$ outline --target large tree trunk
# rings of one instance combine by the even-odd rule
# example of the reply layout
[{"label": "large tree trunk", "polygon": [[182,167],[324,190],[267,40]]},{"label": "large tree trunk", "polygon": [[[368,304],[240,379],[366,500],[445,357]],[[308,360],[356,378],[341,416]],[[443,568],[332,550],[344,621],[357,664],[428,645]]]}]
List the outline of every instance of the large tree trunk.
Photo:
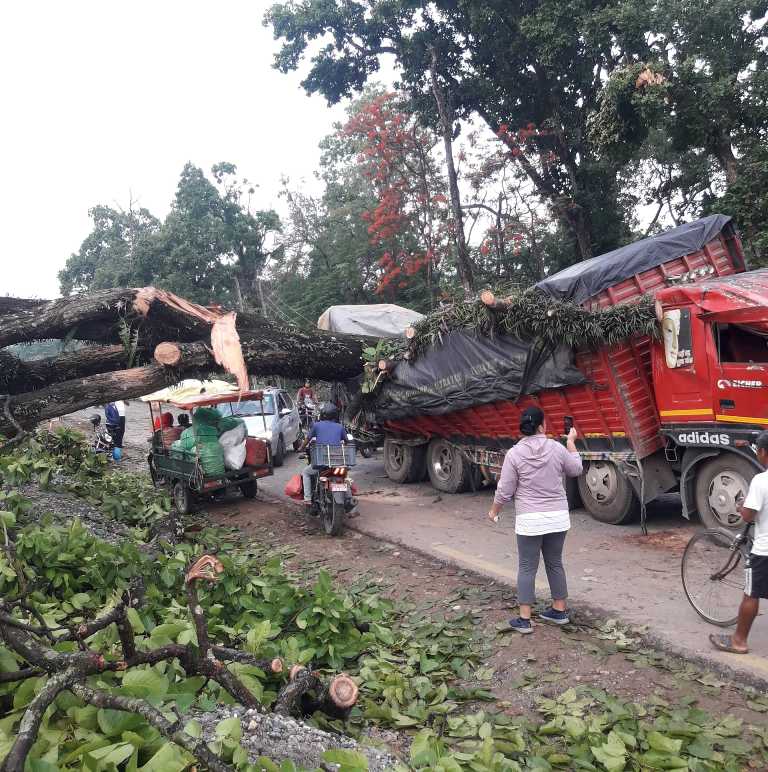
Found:
[{"label": "large tree trunk", "polygon": [[430,73],[431,77],[432,89],[438,112],[445,149],[452,214],[454,219],[455,239],[457,250],[457,266],[460,280],[465,293],[469,296],[474,290],[474,272],[464,229],[464,224],[458,180],[453,154],[453,110],[438,80],[438,70],[437,53],[433,48]]},{"label": "large tree trunk", "polygon": [[246,368],[253,374],[344,381],[362,373],[362,349],[376,341],[317,330],[310,332],[271,324],[260,315],[251,313],[234,314],[206,309],[154,288],[105,290],[90,296],[49,301],[16,301],[4,307],[0,298],[0,339],[4,344],[66,336],[101,341],[118,339],[121,323],[139,331],[139,355],[155,350],[155,362],[126,370],[128,353],[123,345],[87,346],[75,352],[37,361],[24,361],[0,349],[0,391],[11,396],[0,404],[0,433],[11,437],[20,426],[26,430],[41,421],[110,401],[141,396],[190,376],[206,376],[220,368],[236,375],[242,385]]}]

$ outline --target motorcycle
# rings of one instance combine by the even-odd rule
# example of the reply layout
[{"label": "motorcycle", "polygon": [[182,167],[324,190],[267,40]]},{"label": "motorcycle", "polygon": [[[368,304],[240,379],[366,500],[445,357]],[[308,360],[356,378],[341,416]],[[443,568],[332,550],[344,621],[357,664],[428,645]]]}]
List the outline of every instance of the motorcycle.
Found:
[{"label": "motorcycle", "polygon": [[354,436],[357,449],[363,457],[367,459],[372,457],[375,451],[384,444],[384,437],[383,432],[379,431],[374,427],[369,428],[365,428],[361,426],[347,426],[347,433]]},{"label": "motorcycle", "polygon": [[91,443],[91,449],[98,454],[105,453],[112,456],[114,449],[114,441],[112,436],[105,428],[100,426],[101,422],[101,416],[97,414],[93,414],[88,418],[93,428]]},{"label": "motorcycle", "polygon": [[300,421],[300,429],[303,436],[307,434],[311,428],[312,424],[316,421],[316,406],[313,401],[306,397],[303,402],[298,405],[298,409]]},{"label": "motorcycle", "polygon": [[355,486],[349,475],[349,469],[356,464],[356,448],[353,441],[339,446],[331,445],[319,445],[313,440],[309,447],[307,456],[309,462],[316,471],[311,498],[310,512],[312,516],[319,517],[326,533],[330,536],[338,536],[343,529],[346,515],[356,509]]}]

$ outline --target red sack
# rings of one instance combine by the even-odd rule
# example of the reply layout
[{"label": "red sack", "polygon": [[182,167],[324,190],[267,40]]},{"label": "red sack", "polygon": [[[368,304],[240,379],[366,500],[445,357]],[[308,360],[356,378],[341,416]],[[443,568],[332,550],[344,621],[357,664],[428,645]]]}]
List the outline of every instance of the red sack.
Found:
[{"label": "red sack", "polygon": [[246,437],[246,451],[245,466],[258,466],[266,463],[267,455],[267,445],[266,441],[258,439],[254,437]]},{"label": "red sack", "polygon": [[303,499],[303,489],[302,478],[300,474],[296,474],[290,478],[285,487],[284,491],[285,495],[295,499]]}]

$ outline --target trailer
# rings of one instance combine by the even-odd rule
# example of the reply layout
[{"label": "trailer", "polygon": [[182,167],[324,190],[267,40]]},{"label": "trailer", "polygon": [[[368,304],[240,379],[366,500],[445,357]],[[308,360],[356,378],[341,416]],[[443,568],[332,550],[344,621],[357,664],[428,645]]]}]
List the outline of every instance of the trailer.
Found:
[{"label": "trailer", "polygon": [[507,449],[517,440],[520,412],[531,404],[544,410],[550,434],[561,437],[566,417],[574,422],[585,470],[569,493],[574,506],[579,500],[596,520],[617,525],[633,521],[643,506],[663,493],[680,490],[685,517],[698,513],[707,526],[733,528],[741,522],[738,510],[752,476],[760,469],[751,443],[768,424],[768,271],[747,271],[739,237],[730,218],[714,215],[576,265],[542,281],[537,288],[551,296],[597,310],[652,295],[662,336],[635,336],[614,345],[574,351],[573,361],[583,382],[526,394],[516,399],[491,400],[447,412],[426,412],[385,421],[385,465],[388,476],[399,483],[428,479],[437,490],[455,494],[497,478]]}]

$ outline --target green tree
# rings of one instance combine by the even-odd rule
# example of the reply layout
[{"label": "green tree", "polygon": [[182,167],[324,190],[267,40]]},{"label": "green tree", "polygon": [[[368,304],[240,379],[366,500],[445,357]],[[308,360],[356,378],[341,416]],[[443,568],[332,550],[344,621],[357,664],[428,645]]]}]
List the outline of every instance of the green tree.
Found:
[{"label": "green tree", "polygon": [[93,230],[82,243],[79,251],[71,255],[64,268],[58,274],[62,294],[67,295],[93,289],[126,286],[143,286],[151,283],[155,269],[155,240],[160,228],[160,221],[144,208],[134,210],[132,205],[125,211],[101,205],[89,210],[89,215],[93,221]]},{"label": "green tree", "polygon": [[255,188],[245,179],[239,179],[234,164],[220,163],[211,168],[213,182],[195,165],[187,163],[182,171],[170,212],[162,224],[146,210],[122,212],[106,207],[91,209],[95,229],[84,241],[79,252],[72,255],[60,275],[62,294],[116,286],[156,285],[202,303],[219,302],[242,309],[259,307],[259,283],[268,258],[280,255],[277,240],[281,226],[278,215],[272,211],[250,211],[250,200]]}]

